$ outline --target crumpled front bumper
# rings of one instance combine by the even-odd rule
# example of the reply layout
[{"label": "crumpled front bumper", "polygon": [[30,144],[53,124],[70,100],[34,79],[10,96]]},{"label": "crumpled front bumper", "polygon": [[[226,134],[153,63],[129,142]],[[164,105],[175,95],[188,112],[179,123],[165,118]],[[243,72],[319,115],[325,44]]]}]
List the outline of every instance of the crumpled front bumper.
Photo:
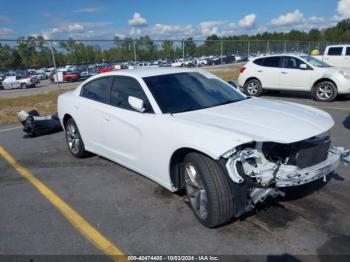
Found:
[{"label": "crumpled front bumper", "polygon": [[328,156],[326,160],[320,163],[310,167],[300,169],[294,166],[285,165],[281,166],[276,176],[276,187],[280,188],[285,187],[289,187],[302,185],[311,182],[320,178],[325,177],[335,171],[341,161],[346,165],[350,165],[350,150],[344,150],[344,148],[332,146],[328,152]]}]

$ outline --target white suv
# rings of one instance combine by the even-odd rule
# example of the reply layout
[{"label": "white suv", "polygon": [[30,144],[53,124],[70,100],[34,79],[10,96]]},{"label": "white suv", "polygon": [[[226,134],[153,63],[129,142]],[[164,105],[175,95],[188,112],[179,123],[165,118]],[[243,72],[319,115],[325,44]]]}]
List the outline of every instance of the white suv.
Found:
[{"label": "white suv", "polygon": [[350,69],[345,69],[337,67],[333,67],[311,56],[305,55],[294,55],[285,54],[281,55],[275,55],[260,57],[248,62],[245,66],[240,69],[240,73],[238,83],[245,91],[249,95],[254,96],[258,96],[262,94],[263,90],[281,90],[304,91],[310,91],[314,99],[318,101],[325,102],[333,101],[339,94],[350,94]]}]

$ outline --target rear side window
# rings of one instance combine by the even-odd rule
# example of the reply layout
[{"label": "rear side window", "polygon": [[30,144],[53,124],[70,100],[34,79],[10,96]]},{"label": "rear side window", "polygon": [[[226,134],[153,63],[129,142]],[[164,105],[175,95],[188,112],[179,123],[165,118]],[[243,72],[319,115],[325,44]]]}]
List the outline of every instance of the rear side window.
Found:
[{"label": "rear side window", "polygon": [[350,56],[350,47],[347,47],[346,50],[346,55],[349,56]]},{"label": "rear side window", "polygon": [[329,47],[328,54],[328,55],[333,56],[341,56],[342,54],[343,47],[331,47],[330,49]]},{"label": "rear side window", "polygon": [[264,58],[258,58],[260,59],[256,59],[252,62],[257,65],[262,65],[263,59]]},{"label": "rear side window", "polygon": [[147,98],[147,97],[137,79],[129,77],[114,77],[113,84],[111,90],[111,97],[110,104],[113,106],[133,111],[137,111],[130,106],[128,101],[128,97],[131,96],[138,98],[144,101],[145,108],[147,113],[153,113],[152,108]]},{"label": "rear side window", "polygon": [[97,79],[90,82],[84,85],[81,91],[81,96],[89,99],[104,103],[108,103],[109,101],[109,87],[111,79],[110,77],[105,77],[103,78]]},{"label": "rear side window", "polygon": [[274,57],[268,57],[264,59],[262,65],[266,67],[280,67],[280,57],[276,56]]}]

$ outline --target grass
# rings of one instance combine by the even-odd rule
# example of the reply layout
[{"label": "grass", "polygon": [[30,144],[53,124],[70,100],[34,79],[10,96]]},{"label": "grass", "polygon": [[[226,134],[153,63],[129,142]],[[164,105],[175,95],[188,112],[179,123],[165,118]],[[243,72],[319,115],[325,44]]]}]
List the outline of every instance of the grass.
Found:
[{"label": "grass", "polygon": [[[34,109],[38,111],[41,115],[48,115],[53,113],[57,111],[57,97],[61,93],[57,90],[46,93],[12,98],[0,98],[0,124],[17,123],[18,121],[16,113],[22,110],[29,111]],[[226,67],[224,68],[212,68],[208,70],[210,72],[221,78],[226,81],[231,80],[237,80],[239,73],[239,69],[231,67]]]},{"label": "grass", "polygon": [[234,68],[229,67],[225,68],[218,68],[208,69],[209,72],[217,76],[226,81],[233,80],[237,80],[238,78],[239,72],[239,68]]},{"label": "grass", "polygon": [[57,90],[46,93],[12,98],[6,98],[0,99],[0,124],[10,123],[14,123],[18,122],[16,113],[22,110],[29,111],[35,109],[42,115],[48,115],[53,113],[57,111],[57,97],[61,93]]}]

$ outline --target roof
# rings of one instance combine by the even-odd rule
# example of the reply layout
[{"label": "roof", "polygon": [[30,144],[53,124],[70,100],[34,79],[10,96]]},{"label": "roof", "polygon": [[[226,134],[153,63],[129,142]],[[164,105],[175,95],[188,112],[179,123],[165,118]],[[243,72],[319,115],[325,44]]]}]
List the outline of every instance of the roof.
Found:
[{"label": "roof", "polygon": [[251,60],[253,60],[261,58],[271,57],[282,56],[293,56],[298,57],[302,56],[306,56],[309,54],[301,53],[281,53],[277,54],[270,54],[270,55],[268,54],[255,57]]},{"label": "roof", "polygon": [[146,77],[160,75],[170,74],[174,73],[191,72],[200,72],[203,70],[197,69],[183,68],[179,68],[163,67],[165,68],[157,67],[145,68],[132,69],[122,70],[99,74],[99,75],[103,74],[108,75],[123,75],[135,77]]}]

